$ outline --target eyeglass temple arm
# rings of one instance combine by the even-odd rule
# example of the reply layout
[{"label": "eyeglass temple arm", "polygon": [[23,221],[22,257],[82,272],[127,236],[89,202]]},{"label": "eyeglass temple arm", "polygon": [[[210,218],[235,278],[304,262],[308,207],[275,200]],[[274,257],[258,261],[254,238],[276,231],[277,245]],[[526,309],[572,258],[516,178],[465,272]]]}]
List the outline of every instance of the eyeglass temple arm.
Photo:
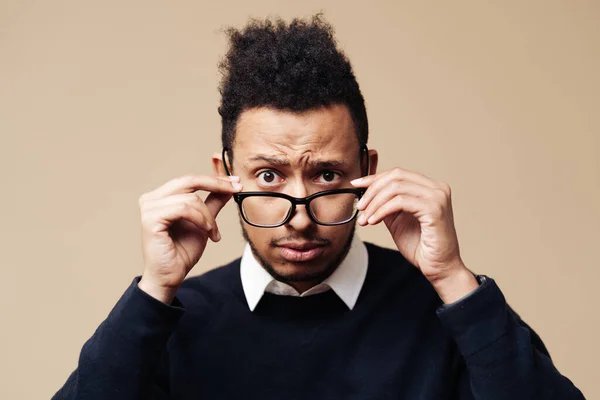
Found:
[{"label": "eyeglass temple arm", "polygon": [[361,156],[360,158],[362,162],[362,155],[364,151],[364,153],[366,157],[366,174],[362,176],[367,176],[370,174],[369,153],[366,144],[362,144],[360,152],[361,152]]},{"label": "eyeglass temple arm", "polygon": [[231,174],[227,166],[226,155],[227,148],[224,147],[222,151],[222,160],[226,174],[229,176],[231,176]]}]

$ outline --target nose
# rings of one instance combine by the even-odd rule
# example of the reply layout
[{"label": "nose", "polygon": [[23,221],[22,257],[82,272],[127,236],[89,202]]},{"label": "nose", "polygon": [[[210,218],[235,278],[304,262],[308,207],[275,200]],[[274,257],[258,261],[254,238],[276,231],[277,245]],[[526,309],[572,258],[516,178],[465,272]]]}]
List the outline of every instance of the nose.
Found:
[{"label": "nose", "polygon": [[[297,205],[294,213],[291,218],[286,225],[293,229],[297,231],[304,231],[312,227],[314,223],[309,217],[307,207],[303,204]],[[291,195],[298,198],[302,198],[308,196],[306,188],[302,183],[295,188],[296,190]]]},{"label": "nose", "polygon": [[306,205],[297,205],[294,213],[291,218],[286,225],[288,226],[296,231],[305,231],[312,227],[314,223],[310,218],[306,209]]}]

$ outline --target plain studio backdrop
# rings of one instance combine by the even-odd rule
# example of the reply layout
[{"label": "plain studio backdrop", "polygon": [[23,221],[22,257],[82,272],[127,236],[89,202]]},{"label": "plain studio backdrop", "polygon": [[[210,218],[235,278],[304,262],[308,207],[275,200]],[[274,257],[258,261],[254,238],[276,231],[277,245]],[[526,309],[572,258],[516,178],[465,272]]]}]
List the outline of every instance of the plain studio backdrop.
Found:
[{"label": "plain studio backdrop", "polygon": [[[1,259],[0,399],[47,399],[62,385],[76,365],[80,349],[142,268],[138,199],[141,194],[185,173],[212,174],[210,156],[221,147],[217,64],[227,49],[223,27],[243,25],[249,17],[306,17],[322,10],[335,29],[341,46],[350,57],[367,103],[371,129],[370,147],[379,150],[381,170],[397,166],[415,170],[452,185],[456,224],[463,257],[469,269],[495,277],[511,305],[540,333],[560,371],[574,381],[588,398],[600,398],[598,283],[600,279],[600,158],[600,3],[596,1],[312,1],[259,0],[255,1],[0,1],[0,185]],[[241,256],[243,241],[232,201],[218,218],[223,241],[210,245],[192,274],[198,274]],[[363,239],[390,247],[394,245],[384,225],[357,230]]]}]

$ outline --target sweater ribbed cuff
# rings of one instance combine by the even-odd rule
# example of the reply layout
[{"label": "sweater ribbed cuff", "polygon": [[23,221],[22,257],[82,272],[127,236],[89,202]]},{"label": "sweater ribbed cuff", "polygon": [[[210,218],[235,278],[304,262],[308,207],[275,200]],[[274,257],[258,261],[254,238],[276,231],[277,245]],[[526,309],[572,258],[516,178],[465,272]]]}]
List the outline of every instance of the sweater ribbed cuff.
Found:
[{"label": "sweater ribbed cuff", "polygon": [[493,279],[488,278],[484,283],[467,297],[454,303],[438,308],[437,313],[444,327],[455,340],[462,355],[466,358],[491,345],[504,335],[507,331],[508,313],[506,301],[502,293]]},{"label": "sweater ribbed cuff", "polygon": [[164,339],[169,336],[185,311],[183,304],[176,297],[171,305],[165,304],[154,298],[139,288],[138,286],[141,276],[137,276],[119,300],[105,322],[105,324],[116,329],[112,334],[125,338],[136,339],[142,337],[152,337],[159,340]]}]

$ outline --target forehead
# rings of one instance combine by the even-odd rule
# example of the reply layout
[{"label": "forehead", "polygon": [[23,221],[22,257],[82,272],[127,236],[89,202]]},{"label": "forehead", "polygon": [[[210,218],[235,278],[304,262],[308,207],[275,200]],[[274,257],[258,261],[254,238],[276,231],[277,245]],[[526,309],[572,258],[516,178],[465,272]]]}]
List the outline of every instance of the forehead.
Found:
[{"label": "forehead", "polygon": [[302,112],[295,112],[264,107],[250,109],[243,112],[238,120],[233,148],[235,159],[243,161],[259,155],[288,159],[292,164],[312,159],[319,158],[352,160],[357,156],[359,148],[353,121],[346,105],[335,105],[317,108]]}]

